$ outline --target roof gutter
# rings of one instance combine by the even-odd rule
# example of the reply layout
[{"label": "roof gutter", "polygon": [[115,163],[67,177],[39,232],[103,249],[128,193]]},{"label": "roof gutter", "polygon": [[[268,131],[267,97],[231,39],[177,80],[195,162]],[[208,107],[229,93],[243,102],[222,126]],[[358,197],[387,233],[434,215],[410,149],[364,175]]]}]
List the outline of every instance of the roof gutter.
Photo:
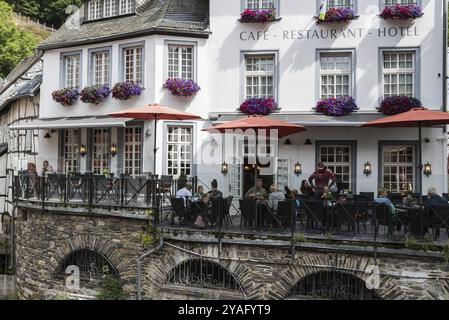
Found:
[{"label": "roof gutter", "polygon": [[150,35],[162,35],[179,36],[195,38],[207,39],[213,32],[206,30],[201,31],[201,30],[196,31],[192,30],[157,27],[144,30],[113,35],[100,38],[86,39],[78,40],[67,43],[60,43],[47,44],[39,45],[37,49],[40,50],[48,50],[64,48],[72,47],[81,45],[102,43],[111,41],[127,39]]}]

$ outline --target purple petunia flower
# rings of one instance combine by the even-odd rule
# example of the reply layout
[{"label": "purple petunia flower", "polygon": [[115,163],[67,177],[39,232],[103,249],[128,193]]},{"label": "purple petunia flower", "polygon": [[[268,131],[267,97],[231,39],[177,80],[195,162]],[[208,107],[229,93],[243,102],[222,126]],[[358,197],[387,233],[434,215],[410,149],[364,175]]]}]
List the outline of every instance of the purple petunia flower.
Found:
[{"label": "purple petunia flower", "polygon": [[326,20],[318,20],[317,22],[318,24],[323,23],[338,23],[349,22],[349,21],[354,19],[355,18],[355,14],[353,9],[349,8],[331,8],[326,12],[325,19]]},{"label": "purple petunia flower", "polygon": [[74,104],[78,99],[80,95],[80,93],[78,89],[72,89],[66,88],[61,90],[57,90],[52,93],[52,97],[54,101],[59,103],[65,106],[70,106]]},{"label": "purple petunia flower", "polygon": [[172,94],[176,96],[182,96],[187,97],[195,95],[201,88],[192,80],[188,79],[175,78],[173,79],[167,79],[163,86],[165,88],[171,91]]},{"label": "purple petunia flower", "polygon": [[112,90],[112,95],[114,99],[121,100],[127,100],[134,96],[140,96],[142,92],[142,88],[139,84],[132,82],[121,82],[123,83],[119,83],[115,84]]},{"label": "purple petunia flower", "polygon": [[359,110],[353,98],[348,96],[343,96],[345,97],[331,98],[325,99],[318,102],[316,108],[316,112],[324,114],[330,116],[344,116],[349,114],[354,111]]},{"label": "purple petunia flower", "polygon": [[239,110],[244,113],[248,115],[268,115],[275,111],[277,109],[277,105],[273,98],[253,98],[252,99],[248,99],[243,102],[240,107]]},{"label": "purple petunia flower", "polygon": [[102,87],[94,86],[90,86],[92,87],[87,87],[82,90],[81,93],[81,101],[85,103],[91,103],[97,105],[101,102],[111,94],[111,89],[107,86],[100,86]]},{"label": "purple petunia flower", "polygon": [[245,23],[265,23],[273,21],[276,19],[276,12],[273,10],[260,10],[246,9],[241,15],[240,22]]},{"label": "purple petunia flower", "polygon": [[392,96],[384,99],[381,104],[379,111],[380,112],[386,115],[394,115],[406,112],[412,109],[422,107],[421,101],[415,98],[406,96]]},{"label": "purple petunia flower", "polygon": [[401,20],[414,19],[421,17],[423,14],[422,7],[416,4],[405,5],[399,4],[391,6],[386,6],[380,15],[384,19],[397,19]]}]

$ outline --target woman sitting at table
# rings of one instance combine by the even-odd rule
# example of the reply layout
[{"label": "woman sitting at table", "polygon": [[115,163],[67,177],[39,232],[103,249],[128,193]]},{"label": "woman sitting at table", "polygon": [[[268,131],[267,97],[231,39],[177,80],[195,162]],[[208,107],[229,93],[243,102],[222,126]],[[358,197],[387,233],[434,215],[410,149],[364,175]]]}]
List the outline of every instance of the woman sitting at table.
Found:
[{"label": "woman sitting at table", "polygon": [[274,183],[270,186],[270,190],[271,192],[268,199],[268,203],[267,204],[269,208],[277,212],[278,206],[279,201],[283,201],[285,199],[285,195],[282,192],[278,191],[277,187]]},{"label": "woman sitting at table", "polygon": [[202,185],[197,187],[197,192],[193,194],[192,198],[191,198],[193,209],[193,210],[197,215],[194,225],[200,228],[204,228],[208,225],[206,216],[207,208],[207,203],[209,202],[209,198],[208,194],[204,193],[204,189]]}]

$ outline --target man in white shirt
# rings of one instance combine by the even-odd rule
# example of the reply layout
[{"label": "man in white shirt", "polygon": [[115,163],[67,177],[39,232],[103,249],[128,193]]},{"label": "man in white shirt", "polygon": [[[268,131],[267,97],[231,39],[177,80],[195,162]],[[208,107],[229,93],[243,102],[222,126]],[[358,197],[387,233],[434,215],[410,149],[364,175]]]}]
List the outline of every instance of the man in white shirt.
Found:
[{"label": "man in white shirt", "polygon": [[187,182],[184,188],[181,189],[177,191],[176,196],[176,198],[182,198],[184,199],[184,203],[186,206],[186,200],[192,197],[192,191],[191,193],[192,188],[192,184],[189,182]]}]

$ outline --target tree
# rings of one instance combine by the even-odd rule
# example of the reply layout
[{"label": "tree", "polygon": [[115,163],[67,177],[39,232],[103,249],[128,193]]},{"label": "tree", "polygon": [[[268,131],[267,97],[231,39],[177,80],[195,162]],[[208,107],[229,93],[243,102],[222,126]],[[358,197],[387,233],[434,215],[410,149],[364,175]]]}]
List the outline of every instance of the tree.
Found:
[{"label": "tree", "polygon": [[64,23],[68,16],[66,12],[66,8],[70,5],[74,5],[81,6],[84,1],[82,0],[50,0],[52,1],[44,0],[5,0],[14,7],[14,11],[22,14],[31,18],[38,20],[43,23],[49,26],[53,26],[56,28],[58,28]]},{"label": "tree", "polygon": [[32,55],[34,49],[37,45],[40,39],[34,37],[32,33],[20,30],[15,24],[13,20],[13,12],[11,7],[2,0],[0,0],[0,77],[4,78],[14,67],[18,63],[23,59]]}]

